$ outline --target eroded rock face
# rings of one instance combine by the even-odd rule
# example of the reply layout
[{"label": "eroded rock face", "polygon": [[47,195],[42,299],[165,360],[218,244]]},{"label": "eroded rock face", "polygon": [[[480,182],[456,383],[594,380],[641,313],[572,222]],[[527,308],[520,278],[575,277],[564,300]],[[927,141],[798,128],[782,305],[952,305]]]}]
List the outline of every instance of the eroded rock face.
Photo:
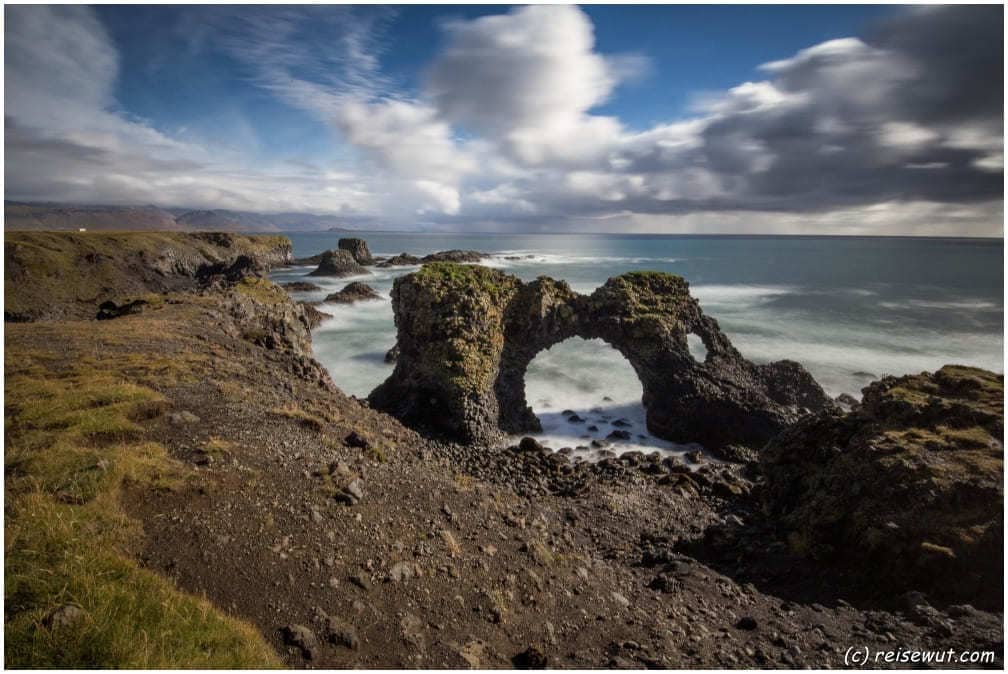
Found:
[{"label": "eroded rock face", "polygon": [[882,587],[889,593],[921,589],[933,599],[999,606],[1002,597],[1003,521],[1003,376],[974,368],[947,365],[936,372],[880,380],[864,389],[862,405],[851,413],[826,413],[805,419],[773,440],[761,456],[766,479],[765,507],[785,531],[793,552],[850,568],[869,587]]},{"label": "eroded rock face", "polygon": [[338,248],[349,252],[357,263],[364,265],[369,265],[374,264],[374,260],[365,241],[358,238],[341,238],[338,242]]},{"label": "eroded rock face", "polygon": [[[759,446],[800,416],[801,408],[822,409],[833,404],[800,364],[786,362],[757,367],[741,357],[711,318],[704,316],[682,277],[662,273],[636,272],[613,278],[588,297],[573,292],[566,283],[543,277],[529,283],[489,268],[437,262],[396,280],[392,294],[397,326],[399,355],[393,375],[370,395],[371,404],[415,426],[462,442],[487,443],[498,441],[502,434],[539,431],[539,423],[524,399],[524,376],[529,363],[540,351],[573,336],[604,339],[628,359],[641,381],[649,431],[660,437],[679,442],[697,441],[712,447],[733,443]],[[686,338],[690,332],[700,336],[708,352],[704,361],[698,363],[690,354]]]},{"label": "eroded rock face", "polygon": [[356,261],[349,251],[337,249],[323,252],[317,269],[309,273],[310,276],[329,276],[340,277],[367,274],[367,270]]}]

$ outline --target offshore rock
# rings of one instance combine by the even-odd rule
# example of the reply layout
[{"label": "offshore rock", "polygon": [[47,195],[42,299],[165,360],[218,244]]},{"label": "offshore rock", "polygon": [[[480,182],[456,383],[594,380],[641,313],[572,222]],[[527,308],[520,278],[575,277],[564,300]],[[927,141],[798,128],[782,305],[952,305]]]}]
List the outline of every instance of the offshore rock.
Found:
[{"label": "offshore rock", "polygon": [[761,457],[766,478],[765,509],[784,530],[793,552],[849,569],[867,587],[878,587],[890,594],[911,590],[922,590],[934,599],[1000,607],[1003,583],[1003,376],[975,368],[948,365],[933,373],[884,378],[864,388],[861,406],[848,414],[833,412],[807,418],[771,441]]},{"label": "offshore rock", "polygon": [[341,277],[368,274],[367,270],[356,261],[349,251],[337,249],[322,253],[317,269],[309,273],[310,276],[328,276]]},{"label": "offshore rock", "polygon": [[[612,278],[588,297],[573,292],[566,283],[542,276],[529,284],[491,268],[437,262],[396,280],[392,293],[400,351],[393,374],[369,396],[370,404],[428,432],[466,443],[496,443],[504,433],[536,432],[541,426],[525,399],[524,376],[529,363],[541,351],[570,337],[601,338],[621,352],[633,366],[641,381],[648,429],[657,436],[679,442],[699,442],[714,448],[731,443],[758,446],[800,417],[803,409],[821,410],[833,404],[802,366],[786,361],[757,367],[744,359],[723,334],[714,319],[704,316],[681,276],[652,272],[635,272]],[[699,335],[708,351],[703,363],[690,356],[686,337],[691,333]]]},{"label": "offshore rock", "polygon": [[374,264],[374,260],[365,241],[358,238],[341,238],[338,242],[338,248],[349,252],[356,262],[362,265],[370,265]]},{"label": "offshore rock", "polygon": [[372,287],[362,282],[355,281],[348,284],[338,292],[330,294],[325,298],[324,302],[343,303],[351,303],[359,301],[374,299],[380,299],[381,295],[376,292]]}]

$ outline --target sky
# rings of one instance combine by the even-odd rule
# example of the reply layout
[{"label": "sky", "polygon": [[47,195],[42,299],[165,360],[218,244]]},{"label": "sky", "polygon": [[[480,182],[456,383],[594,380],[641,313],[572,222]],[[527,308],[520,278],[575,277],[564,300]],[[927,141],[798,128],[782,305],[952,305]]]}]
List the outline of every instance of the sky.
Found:
[{"label": "sky", "polygon": [[1003,8],[999,6],[570,6],[6,6],[5,11],[5,200],[333,214],[361,228],[455,231],[855,234],[1003,236]]}]

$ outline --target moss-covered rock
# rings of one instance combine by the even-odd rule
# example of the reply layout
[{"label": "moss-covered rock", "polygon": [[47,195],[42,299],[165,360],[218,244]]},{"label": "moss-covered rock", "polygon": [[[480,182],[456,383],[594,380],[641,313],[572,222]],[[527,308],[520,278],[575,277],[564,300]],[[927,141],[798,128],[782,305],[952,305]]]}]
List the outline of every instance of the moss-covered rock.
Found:
[{"label": "moss-covered rock", "polygon": [[287,263],[291,256],[291,244],[285,236],[249,236],[225,233],[113,232],[78,233],[58,232],[8,232],[5,236],[5,321],[22,321],[95,317],[100,304],[110,301],[120,304],[148,293],[191,289],[220,276],[232,281],[246,274],[266,271],[270,266]]},{"label": "moss-covered rock", "polygon": [[[564,282],[542,277],[527,284],[492,268],[436,262],[396,281],[392,294],[398,332],[399,356],[394,374],[371,395],[372,404],[412,424],[464,442],[495,442],[503,432],[515,433],[538,430],[539,423],[524,399],[524,376],[529,363],[539,352],[570,337],[601,338],[619,350],[630,362],[641,380],[649,430],[661,437],[681,442],[696,441],[715,447],[734,442],[759,446],[800,415],[802,406],[821,410],[831,402],[802,367],[794,363],[759,367],[743,359],[721,332],[714,320],[704,316],[682,277],[656,272],[635,272],[613,278],[589,296],[578,295]],[[686,337],[693,332],[703,340],[708,352],[703,363],[691,357]]]},{"label": "moss-covered rock", "polygon": [[923,590],[936,599],[1000,607],[1003,583],[1003,376],[975,368],[948,365],[934,373],[885,378],[866,387],[861,408],[847,414],[823,414],[801,422],[770,442],[762,457],[766,476],[765,503],[768,513],[777,518],[794,552],[844,566],[870,584],[891,591]]}]

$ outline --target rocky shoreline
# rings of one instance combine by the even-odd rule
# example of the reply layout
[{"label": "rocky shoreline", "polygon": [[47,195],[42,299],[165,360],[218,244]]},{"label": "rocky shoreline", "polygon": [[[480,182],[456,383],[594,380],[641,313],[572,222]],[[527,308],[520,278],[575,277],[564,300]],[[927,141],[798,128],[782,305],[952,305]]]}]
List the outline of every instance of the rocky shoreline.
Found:
[{"label": "rocky shoreline", "polygon": [[[289,243],[231,235],[172,235],[169,241],[122,234],[103,254],[95,240],[52,234],[78,278],[101,271],[103,292],[75,292],[57,283],[50,261],[27,234],[7,234],[7,364],[8,445],[30,453],[39,441],[30,410],[40,403],[28,382],[41,377],[69,391],[82,380],[81,364],[151,390],[162,401],[131,414],[137,440],[164,448],[168,468],[182,476],[170,484],[134,478],[117,483],[116,498],[142,533],[116,554],[190,595],[205,595],[217,613],[247,622],[287,667],[554,668],[840,667],[848,648],[992,651],[993,660],[968,666],[1002,667],[1003,377],[972,368],[954,367],[876,382],[852,411],[839,410],[795,362],[756,367],[742,359],[674,276],[619,277],[588,298],[548,279],[525,285],[490,269],[433,261],[395,284],[399,344],[394,386],[418,409],[421,391],[449,397],[454,389],[478,392],[474,408],[442,398],[444,416],[469,434],[422,434],[388,413],[381,393],[371,405],[345,395],[311,355],[311,310],[261,276],[270,266],[292,262]],[[703,409],[719,409],[711,438],[728,461],[688,466],[674,459],[636,453],[579,463],[530,439],[508,448],[479,441],[508,426],[509,388],[488,373],[519,369],[526,349],[586,331],[599,332],[659,372],[682,372],[673,383],[653,381],[650,410],[669,404],[653,428],[671,435],[704,428]],[[19,644],[91,641],[105,614],[92,596],[7,596],[7,662],[31,666]],[[68,513],[87,513],[91,496],[67,496],[64,479],[42,494]],[[337,248],[358,265],[383,264],[355,242]],[[709,351],[703,363],[691,358],[682,341],[695,330]],[[9,535],[8,572],[17,574],[18,541]],[[95,459],[60,469],[95,475]],[[30,497],[8,478],[8,501]],[[97,650],[92,664],[119,662],[114,653]],[[8,474],[31,476],[33,458]]]}]

